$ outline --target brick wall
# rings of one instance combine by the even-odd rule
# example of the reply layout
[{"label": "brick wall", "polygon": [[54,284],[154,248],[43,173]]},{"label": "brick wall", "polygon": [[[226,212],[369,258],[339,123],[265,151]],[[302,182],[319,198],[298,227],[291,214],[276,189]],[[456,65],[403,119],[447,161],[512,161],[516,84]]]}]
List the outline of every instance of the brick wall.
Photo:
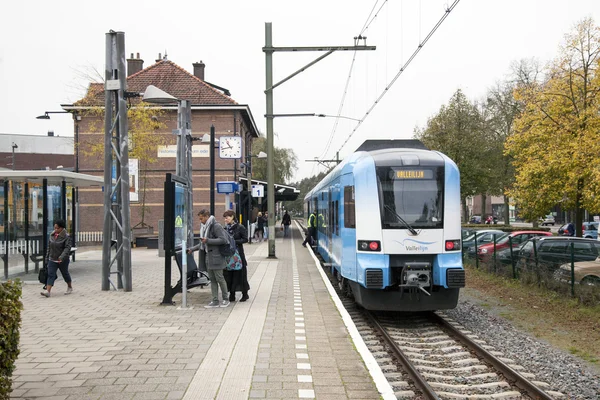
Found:
[{"label": "brick wall", "polygon": [[[56,167],[62,165],[64,169],[74,167],[74,155],[54,154],[49,154],[45,153],[41,154],[29,153],[15,153],[15,160],[16,170],[40,170],[49,167],[52,169],[56,169]],[[1,166],[8,169],[12,169],[12,153],[0,153]]]},{"label": "brick wall", "polygon": [[[158,220],[163,219],[164,187],[166,173],[175,173],[176,157],[165,157],[148,164],[147,168],[140,162],[139,192],[140,202],[131,202],[131,227],[135,226],[141,219],[140,213],[144,170],[146,173],[146,209],[145,223],[153,227],[156,233],[158,229]],[[79,169],[81,173],[103,176],[104,166],[104,154],[90,151],[92,143],[104,143],[103,120],[99,117],[84,116],[79,127],[80,148],[79,157]],[[80,231],[102,231],[104,220],[103,194],[100,188],[83,188],[79,190],[80,210]],[[215,135],[217,146],[219,136],[232,136],[234,131],[234,111],[211,112],[194,110],[192,114],[192,135],[197,138],[210,131],[210,126],[215,125]],[[194,215],[202,208],[209,208],[210,196],[210,157],[194,157],[192,162],[193,174]],[[234,181],[234,160],[219,159],[218,148],[215,152],[215,181]],[[173,110],[160,118],[167,127],[158,132],[151,133],[163,136],[169,144],[176,145],[176,136],[171,133],[177,126],[177,112]],[[220,220],[225,209],[225,196],[215,192],[215,215]],[[241,118],[237,117],[238,134],[247,130],[239,125]],[[238,176],[240,160],[237,160]],[[198,230],[198,221],[193,224]],[[194,145],[201,144],[197,140]]]}]

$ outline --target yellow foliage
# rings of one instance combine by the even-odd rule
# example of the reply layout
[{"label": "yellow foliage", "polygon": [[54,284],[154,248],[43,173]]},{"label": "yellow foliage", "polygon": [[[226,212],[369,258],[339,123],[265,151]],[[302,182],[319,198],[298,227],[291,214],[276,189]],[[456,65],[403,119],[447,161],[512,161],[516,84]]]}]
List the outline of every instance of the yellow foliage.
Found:
[{"label": "yellow foliage", "polygon": [[513,157],[516,170],[516,182],[508,194],[515,198],[526,218],[533,219],[540,216],[557,203],[562,203],[563,208],[587,209],[593,212],[600,212],[600,198],[594,195],[600,188],[600,163],[594,161],[600,156],[600,70],[600,30],[589,18],[577,25],[574,33],[567,35],[559,56],[546,70],[546,76],[543,81],[518,85],[514,97],[523,103],[525,109],[515,123],[515,133],[506,142],[505,153]]},{"label": "yellow foliage", "polygon": [[[129,158],[138,158],[143,165],[155,162],[157,157],[157,150],[158,146],[168,145],[169,136],[158,132],[166,127],[165,123],[160,122],[160,118],[165,113],[159,108],[150,106],[146,103],[142,102],[127,110],[128,122],[129,150]],[[86,142],[81,144],[80,149],[81,153],[95,160],[100,165],[104,164],[103,157],[99,157],[100,154],[104,155],[104,136],[90,139]],[[103,132],[104,126],[104,107],[91,107],[81,114],[91,117],[88,129],[91,133],[98,133]]]}]

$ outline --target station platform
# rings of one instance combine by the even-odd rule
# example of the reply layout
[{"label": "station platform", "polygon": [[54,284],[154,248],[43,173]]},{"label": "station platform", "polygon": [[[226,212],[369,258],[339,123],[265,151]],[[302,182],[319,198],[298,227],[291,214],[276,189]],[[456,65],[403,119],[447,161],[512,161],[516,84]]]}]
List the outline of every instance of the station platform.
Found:
[{"label": "station platform", "polygon": [[[40,296],[41,286],[35,277],[23,277],[23,305],[20,353],[14,374],[11,398],[18,399],[273,399],[368,399],[395,398],[392,390],[344,311],[337,309],[340,304],[310,249],[301,247],[303,236],[297,226],[292,226],[290,238],[276,237],[276,259],[268,258],[267,242],[244,245],[248,263],[249,301],[232,303],[228,308],[203,308],[211,300],[210,287],[194,288],[187,293],[188,308],[180,308],[181,294],[175,296],[176,306],[159,306],[163,295],[164,259],[158,257],[157,250],[132,249],[133,292],[101,291],[101,249],[78,251],[77,261],[70,264],[74,294],[63,295],[67,285],[59,277],[53,289],[53,297]],[[179,272],[174,267],[173,286],[179,278]]]}]

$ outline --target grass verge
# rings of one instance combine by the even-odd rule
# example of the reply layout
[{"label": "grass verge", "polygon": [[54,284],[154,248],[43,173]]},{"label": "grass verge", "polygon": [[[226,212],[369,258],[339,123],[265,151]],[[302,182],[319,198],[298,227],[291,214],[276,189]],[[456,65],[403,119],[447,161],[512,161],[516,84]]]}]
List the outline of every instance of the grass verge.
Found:
[{"label": "grass verge", "polygon": [[471,298],[480,306],[493,313],[510,321],[514,326],[531,334],[588,362],[600,374],[600,306],[590,307],[582,305],[576,300],[537,286],[524,284],[518,281],[497,276],[477,269],[470,265],[466,265],[467,288],[463,291],[465,296]]}]

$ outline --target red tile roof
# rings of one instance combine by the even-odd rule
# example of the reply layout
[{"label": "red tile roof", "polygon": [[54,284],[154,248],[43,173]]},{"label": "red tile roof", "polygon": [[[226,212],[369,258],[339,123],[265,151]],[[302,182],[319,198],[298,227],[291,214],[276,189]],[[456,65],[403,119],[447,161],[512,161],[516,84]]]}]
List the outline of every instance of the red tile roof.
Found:
[{"label": "red tile roof", "polygon": [[[191,74],[176,64],[169,60],[161,60],[156,63],[132,75],[127,78],[128,92],[144,92],[148,85],[153,85],[168,93],[178,99],[191,101],[192,105],[234,105],[239,104],[232,99],[209,85],[197,77]],[[74,104],[75,105],[103,106],[105,101],[104,88],[104,83],[91,83],[85,97]]]}]

